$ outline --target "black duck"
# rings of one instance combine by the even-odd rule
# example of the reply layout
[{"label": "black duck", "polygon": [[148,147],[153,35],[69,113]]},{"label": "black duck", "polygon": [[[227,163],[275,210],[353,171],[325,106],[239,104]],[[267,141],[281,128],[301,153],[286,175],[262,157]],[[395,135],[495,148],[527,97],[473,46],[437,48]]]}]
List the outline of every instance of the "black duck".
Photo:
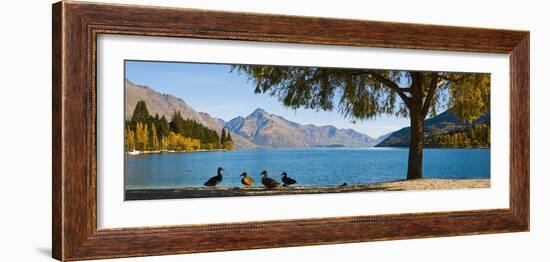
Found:
[{"label": "black duck", "polygon": [[213,177],[212,177],[207,181],[204,183],[204,187],[205,186],[213,187],[216,186],[220,183],[221,183],[223,178],[222,175],[222,171],[224,171],[225,170],[221,167],[219,167],[217,171],[217,175]]}]

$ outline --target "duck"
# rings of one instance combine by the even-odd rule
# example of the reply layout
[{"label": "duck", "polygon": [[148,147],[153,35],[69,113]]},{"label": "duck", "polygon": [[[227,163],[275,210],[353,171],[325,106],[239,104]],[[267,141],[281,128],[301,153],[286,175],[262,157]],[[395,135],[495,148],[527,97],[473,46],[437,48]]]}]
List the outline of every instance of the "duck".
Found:
[{"label": "duck", "polygon": [[297,181],[289,177],[288,176],[287,172],[284,172],[281,174],[282,178],[283,186],[286,187],[297,183]]},{"label": "duck", "polygon": [[248,176],[247,173],[248,172],[243,172],[240,176],[244,177],[241,179],[241,183],[246,187],[252,186],[254,182],[254,180],[253,178]]},{"label": "duck", "polygon": [[280,183],[279,183],[273,179],[268,177],[268,173],[265,169],[264,171],[262,171],[260,175],[262,175],[262,179],[261,181],[264,186],[269,189],[271,189],[276,188],[280,186]]},{"label": "duck", "polygon": [[213,177],[212,177],[207,181],[204,184],[204,186],[212,187],[216,186],[220,183],[221,183],[223,178],[222,175],[222,171],[224,171],[225,170],[221,167],[220,166],[217,170],[217,175]]}]

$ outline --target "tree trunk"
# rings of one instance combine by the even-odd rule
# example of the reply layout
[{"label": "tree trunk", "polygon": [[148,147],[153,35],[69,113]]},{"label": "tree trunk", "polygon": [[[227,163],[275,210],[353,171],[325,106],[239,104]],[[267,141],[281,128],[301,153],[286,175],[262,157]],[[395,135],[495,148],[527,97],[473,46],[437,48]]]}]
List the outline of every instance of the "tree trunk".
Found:
[{"label": "tree trunk", "polygon": [[407,179],[417,179],[422,178],[423,145],[424,141],[424,115],[422,111],[423,105],[423,98],[422,81],[420,73],[415,72],[410,74],[412,78],[411,91],[411,96],[409,110],[411,123],[411,127],[408,164]]},{"label": "tree trunk", "polygon": [[413,112],[411,111],[411,127],[410,140],[409,151],[408,164],[407,179],[417,179],[422,178],[423,147],[424,139],[424,123],[423,118],[421,112]]}]

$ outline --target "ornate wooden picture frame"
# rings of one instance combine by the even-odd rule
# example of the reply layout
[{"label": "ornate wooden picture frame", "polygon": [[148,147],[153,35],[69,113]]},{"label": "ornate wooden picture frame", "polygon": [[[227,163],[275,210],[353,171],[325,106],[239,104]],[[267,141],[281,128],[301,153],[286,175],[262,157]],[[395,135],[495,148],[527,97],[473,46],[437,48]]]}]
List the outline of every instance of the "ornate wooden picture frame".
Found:
[{"label": "ornate wooden picture frame", "polygon": [[[53,164],[53,231],[52,235],[53,257],[62,261],[216,251],[401,239],[529,231],[529,32],[490,29],[305,17],[210,11],[187,9],[72,2],[60,2],[53,5],[53,45],[52,49],[53,75],[52,85],[53,117]],[[510,133],[509,208],[469,211],[419,213],[269,221],[264,222],[211,224],[109,229],[97,229],[96,116],[96,67],[97,37],[101,34],[131,35],[292,43],[473,52],[508,54],[510,59]]]}]

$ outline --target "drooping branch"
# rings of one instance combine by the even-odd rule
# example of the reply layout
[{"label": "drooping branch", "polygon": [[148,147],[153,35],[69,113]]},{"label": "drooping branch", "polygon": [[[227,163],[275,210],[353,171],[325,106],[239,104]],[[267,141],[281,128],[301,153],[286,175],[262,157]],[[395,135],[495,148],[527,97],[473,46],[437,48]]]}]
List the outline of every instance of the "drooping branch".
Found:
[{"label": "drooping branch", "polygon": [[367,74],[375,79],[384,85],[393,90],[397,93],[407,106],[408,107],[412,106],[411,105],[411,99],[404,93],[406,92],[410,93],[412,89],[408,88],[403,88],[399,87],[396,83],[374,71],[367,70],[366,73]]},{"label": "drooping branch", "polygon": [[408,92],[410,93],[411,92],[410,88],[402,88],[397,84],[393,81],[380,74],[376,72],[371,70],[367,70],[365,73],[376,79],[378,81],[382,83],[388,87],[398,92],[404,92],[402,93]]},{"label": "drooping branch", "polygon": [[[249,80],[254,82],[256,93],[266,93],[272,96],[277,96],[284,105],[294,109],[303,108],[329,111],[335,108],[335,102],[343,115],[361,119],[368,119],[384,113],[406,116],[412,111],[426,117],[434,106],[444,102],[462,119],[470,119],[484,113],[488,109],[489,101],[490,74],[477,73],[443,72],[429,72],[398,70],[318,68],[290,67],[247,65],[239,65],[234,67],[240,73],[246,74]],[[335,100],[336,96],[340,96],[339,101]]]}]

